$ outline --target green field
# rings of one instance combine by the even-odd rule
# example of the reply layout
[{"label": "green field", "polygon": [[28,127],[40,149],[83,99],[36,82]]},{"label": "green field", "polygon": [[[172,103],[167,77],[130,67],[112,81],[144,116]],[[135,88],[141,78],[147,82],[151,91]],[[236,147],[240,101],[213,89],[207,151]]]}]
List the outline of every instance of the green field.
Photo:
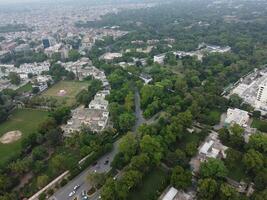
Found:
[{"label": "green field", "polygon": [[23,86],[17,89],[16,91],[20,93],[27,92],[33,91],[32,90],[32,84],[30,83],[28,83]]},{"label": "green field", "polygon": [[259,131],[267,133],[267,121],[258,119],[253,119],[252,125],[250,125],[254,128],[257,128]]},{"label": "green field", "polygon": [[131,192],[128,199],[131,200],[137,200],[135,199],[142,200],[157,200],[163,190],[167,187],[168,183],[167,178],[167,173],[164,169],[160,168],[153,169],[155,170],[150,171],[148,175],[144,177],[144,179],[142,182],[135,190],[131,191]]},{"label": "green field", "polygon": [[[4,135],[6,132],[18,130],[22,132],[22,138],[36,131],[40,123],[44,121],[48,116],[48,112],[38,110],[22,109],[18,109],[20,110],[15,110],[7,121],[0,124],[0,136]],[[21,139],[13,143],[5,144],[0,143],[0,165],[4,164],[10,157],[15,155],[19,153],[21,149]]]},{"label": "green field", "polygon": [[[79,94],[80,91],[84,89],[87,89],[89,85],[89,82],[73,81],[60,81],[44,92],[41,96],[46,97],[51,97],[56,99],[62,104],[64,104],[70,106],[74,104],[75,104],[76,100],[75,98],[77,94]],[[59,91],[61,90],[63,90],[66,92],[65,95],[59,95]]]}]

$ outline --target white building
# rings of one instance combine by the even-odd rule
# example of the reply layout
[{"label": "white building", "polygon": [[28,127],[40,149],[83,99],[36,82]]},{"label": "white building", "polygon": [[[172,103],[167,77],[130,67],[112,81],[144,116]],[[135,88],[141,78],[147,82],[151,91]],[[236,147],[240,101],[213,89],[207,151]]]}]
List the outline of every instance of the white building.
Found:
[{"label": "white building", "polygon": [[154,56],[153,61],[156,63],[163,64],[164,63],[165,55],[166,54],[162,54]]},{"label": "white building", "polygon": [[108,61],[113,60],[113,59],[122,57],[122,54],[120,53],[113,53],[107,52],[109,53],[105,53],[105,54],[101,56],[101,59],[107,60]]},{"label": "white building", "polygon": [[255,107],[258,108],[263,107],[261,106],[266,106],[267,104],[267,86],[266,84],[262,84],[261,86],[260,84],[257,94],[257,99],[256,97]]},{"label": "white building", "polygon": [[107,101],[101,96],[95,96],[95,98],[90,102],[89,107],[91,109],[103,110],[107,110],[108,105],[108,101]]},{"label": "white building", "polygon": [[169,187],[165,189],[161,196],[160,195],[159,200],[195,200],[196,198],[195,192],[191,191],[187,192],[187,193],[181,190],[177,190],[176,188],[172,187],[169,186]]},{"label": "white building", "polygon": [[236,108],[232,109],[230,107],[227,111],[227,115],[225,120],[225,124],[229,125],[233,124],[237,124],[243,127],[247,127],[249,120],[249,115],[247,111],[244,111]]}]

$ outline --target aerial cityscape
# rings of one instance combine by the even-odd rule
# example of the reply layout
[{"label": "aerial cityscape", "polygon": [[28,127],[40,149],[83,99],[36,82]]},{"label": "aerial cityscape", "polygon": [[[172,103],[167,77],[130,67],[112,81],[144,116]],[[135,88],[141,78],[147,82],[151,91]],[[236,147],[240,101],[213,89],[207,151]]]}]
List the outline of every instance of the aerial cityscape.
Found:
[{"label": "aerial cityscape", "polygon": [[0,0],[0,200],[222,200],[267,200],[267,0],[60,0]]}]

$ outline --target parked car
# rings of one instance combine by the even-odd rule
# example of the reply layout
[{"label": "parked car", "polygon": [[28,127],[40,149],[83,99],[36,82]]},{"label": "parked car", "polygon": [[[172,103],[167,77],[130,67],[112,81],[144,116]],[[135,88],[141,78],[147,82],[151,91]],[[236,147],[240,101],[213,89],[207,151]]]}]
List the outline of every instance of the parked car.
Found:
[{"label": "parked car", "polygon": [[104,164],[107,165],[109,162],[109,160],[106,160]]},{"label": "parked car", "polygon": [[79,185],[75,185],[73,189],[75,190],[73,191],[79,190],[77,189],[81,186]]},{"label": "parked car", "polygon": [[69,197],[71,197],[77,192],[73,191],[69,193]]},{"label": "parked car", "polygon": [[87,196],[86,190],[83,190],[81,194],[83,195],[81,196]]}]

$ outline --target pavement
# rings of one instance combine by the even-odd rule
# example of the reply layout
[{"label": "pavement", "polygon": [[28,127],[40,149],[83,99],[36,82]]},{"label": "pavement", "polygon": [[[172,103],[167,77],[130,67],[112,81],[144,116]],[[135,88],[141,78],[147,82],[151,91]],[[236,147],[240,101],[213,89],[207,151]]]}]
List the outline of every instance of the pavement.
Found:
[{"label": "pavement", "polygon": [[[106,154],[97,160],[97,164],[89,167],[78,175],[64,186],[57,191],[55,193],[52,197],[49,198],[49,200],[73,200],[77,197],[77,200],[81,200],[82,199],[82,195],[81,195],[84,190],[87,191],[91,187],[90,183],[86,180],[88,172],[93,172],[106,173],[110,171],[111,170],[111,166],[110,165],[118,151],[118,145],[120,140],[118,140],[113,144],[113,148],[112,151]],[[135,134],[137,130],[140,125],[146,121],[143,117],[141,108],[140,107],[140,96],[138,90],[136,90],[135,95],[135,109],[136,123],[134,127],[133,126],[133,131]],[[98,189],[93,195],[88,198],[91,200],[98,200],[100,196],[100,192]],[[73,188],[77,185],[81,186],[76,190],[76,194],[69,198],[69,194],[75,189]],[[106,164],[105,163],[108,159],[110,163]]]}]

